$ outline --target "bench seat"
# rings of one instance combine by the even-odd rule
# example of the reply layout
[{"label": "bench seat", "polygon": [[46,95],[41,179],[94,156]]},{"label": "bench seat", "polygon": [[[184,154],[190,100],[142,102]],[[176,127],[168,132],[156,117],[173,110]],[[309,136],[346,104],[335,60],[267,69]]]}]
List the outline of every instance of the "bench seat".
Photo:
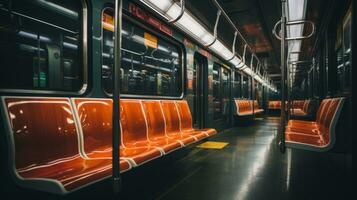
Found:
[{"label": "bench seat", "polygon": [[335,130],[342,108],[344,101],[344,97],[336,98],[324,99],[320,105],[318,110],[317,115],[316,121],[290,120],[287,125],[285,133],[286,142],[287,146],[305,149],[320,151],[327,151],[334,147],[335,140]]},{"label": "bench seat", "polygon": [[[14,154],[9,156],[14,159],[14,166],[12,167],[16,183],[24,187],[59,194],[65,194],[84,186],[111,176],[112,172],[112,159],[104,159],[88,158],[81,154],[80,141],[73,112],[69,98],[40,98],[18,97],[3,97],[3,100],[9,123],[8,132],[9,141],[13,141]],[[125,160],[121,158],[120,163],[122,172],[131,169],[130,164]]]}]

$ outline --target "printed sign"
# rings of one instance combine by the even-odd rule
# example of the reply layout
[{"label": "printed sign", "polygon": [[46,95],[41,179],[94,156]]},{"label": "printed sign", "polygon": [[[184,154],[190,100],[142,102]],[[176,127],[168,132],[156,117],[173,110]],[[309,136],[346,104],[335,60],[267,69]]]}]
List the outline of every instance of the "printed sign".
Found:
[{"label": "printed sign", "polygon": [[113,16],[109,15],[105,13],[104,12],[103,17],[102,24],[104,29],[110,31],[114,32],[114,20]]},{"label": "printed sign", "polygon": [[145,44],[146,46],[156,49],[158,45],[158,41],[157,37],[150,34],[146,32],[144,34]]}]

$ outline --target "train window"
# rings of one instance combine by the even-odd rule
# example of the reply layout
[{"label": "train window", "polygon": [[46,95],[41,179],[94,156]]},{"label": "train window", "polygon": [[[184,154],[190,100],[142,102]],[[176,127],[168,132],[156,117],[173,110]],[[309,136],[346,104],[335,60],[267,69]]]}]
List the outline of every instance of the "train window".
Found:
[{"label": "train window", "polygon": [[224,116],[228,114],[229,114],[229,109],[230,87],[230,71],[224,67],[216,63],[214,63],[213,70],[213,91],[214,113],[214,119],[220,119]]},{"label": "train window", "polygon": [[222,68],[222,78],[221,76],[222,84],[221,92],[222,104],[222,114],[227,121],[229,120],[230,106],[230,91],[231,89],[230,84],[231,80],[230,76],[230,72],[227,68],[223,67]]},{"label": "train window", "polygon": [[84,63],[84,55],[82,38],[84,37],[82,29],[84,16],[82,1],[66,1],[54,0],[32,1],[9,0],[0,2],[0,58],[1,62],[0,73],[0,89],[38,90],[65,91],[80,91],[85,85],[86,81]]},{"label": "train window", "polygon": [[[182,80],[181,49],[176,45],[143,28],[124,18],[122,28],[122,39],[121,84],[121,93],[129,95],[171,96],[176,98],[182,95]],[[113,40],[114,36],[113,27],[114,22],[112,9],[106,9],[103,14],[103,30],[102,75],[104,90],[108,93],[112,93],[112,68],[114,64],[114,45]]]},{"label": "train window", "polygon": [[216,64],[214,64],[213,69],[213,94],[214,112],[214,119],[219,119],[221,116],[222,111],[221,109],[222,105],[221,104],[220,91],[221,85],[220,76],[221,71],[220,70],[220,66]]},{"label": "train window", "polygon": [[242,89],[242,97],[245,98],[249,98],[249,83],[248,78],[247,76],[243,76]]},{"label": "train window", "polygon": [[351,85],[350,77],[351,71],[351,42],[352,44],[351,37],[351,11],[350,9],[347,13],[343,23],[343,55],[344,69],[345,81],[344,88],[349,88]]},{"label": "train window", "polygon": [[339,92],[342,92],[347,90],[351,85],[351,30],[351,10],[349,10],[343,19],[341,26],[339,26],[337,33],[336,47],[337,65],[337,88]]},{"label": "train window", "polygon": [[235,99],[236,98],[240,98],[241,96],[241,74],[236,71],[234,75],[233,87],[234,91],[233,94]]}]

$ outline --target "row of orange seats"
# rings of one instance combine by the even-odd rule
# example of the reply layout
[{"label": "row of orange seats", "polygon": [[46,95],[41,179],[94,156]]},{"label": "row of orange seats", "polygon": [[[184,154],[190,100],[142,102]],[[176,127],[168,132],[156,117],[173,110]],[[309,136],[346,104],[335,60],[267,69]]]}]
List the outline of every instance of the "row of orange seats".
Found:
[{"label": "row of orange seats", "polygon": [[[311,101],[309,100],[294,100],[292,104],[291,110],[291,114],[293,115],[300,116],[304,116],[308,115],[308,111],[310,104]],[[268,109],[273,110],[280,110],[281,108],[281,101],[269,101],[268,105]],[[285,105],[285,109],[289,108],[288,107],[288,101],[286,101]]]},{"label": "row of orange seats", "polygon": [[339,119],[340,115],[345,99],[342,97],[338,98],[324,99],[321,103],[318,110],[317,114],[316,121],[293,120],[289,120],[285,133],[286,141],[287,146],[305,149],[311,150],[322,151],[328,151],[334,146],[336,134],[336,126]]},{"label": "row of orange seats", "polygon": [[[57,194],[65,194],[111,176],[112,172],[112,103],[111,99],[57,98],[11,97],[3,97],[3,111],[8,121],[6,129],[10,148],[11,167],[13,176],[16,182],[21,186]],[[120,156],[120,171],[124,172],[138,166],[215,134],[217,130],[211,129],[203,129],[199,130],[192,127],[192,119],[187,100],[131,100],[127,99],[120,102],[121,133]]]},{"label": "row of orange seats", "polygon": [[295,100],[294,102],[293,100],[293,105],[291,109],[291,114],[297,116],[304,116],[308,115],[308,111],[310,104],[311,101],[309,100]]},{"label": "row of orange seats", "polygon": [[[269,101],[268,105],[268,109],[273,110],[277,109],[281,109],[281,101],[275,100],[277,101]],[[287,110],[287,106],[288,102],[286,101],[285,106]]]},{"label": "row of orange seats", "polygon": [[255,114],[258,114],[264,112],[264,109],[261,109],[258,104],[258,101],[256,100],[245,100],[235,99],[236,111],[236,115],[241,116],[247,116]]}]

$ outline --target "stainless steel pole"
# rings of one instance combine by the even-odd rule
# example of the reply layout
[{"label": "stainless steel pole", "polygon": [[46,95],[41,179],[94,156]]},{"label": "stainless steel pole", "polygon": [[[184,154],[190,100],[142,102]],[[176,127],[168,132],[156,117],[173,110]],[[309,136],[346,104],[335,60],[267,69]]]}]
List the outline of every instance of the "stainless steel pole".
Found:
[{"label": "stainless steel pole", "polygon": [[285,119],[286,115],[285,104],[286,96],[285,91],[286,83],[285,85],[286,77],[286,72],[285,74],[286,67],[285,48],[286,28],[286,21],[285,8],[286,0],[281,0],[282,9],[281,22],[281,110],[280,131],[280,150],[283,154],[285,151]]},{"label": "stainless steel pole", "polygon": [[121,189],[120,164],[120,76],[121,54],[121,44],[122,10],[122,0],[115,0],[115,32],[114,30],[115,37],[114,52],[114,56],[113,79],[113,93],[112,98],[113,102],[112,119],[113,128],[112,129],[112,167],[113,189],[114,195],[118,195],[120,193]]}]

